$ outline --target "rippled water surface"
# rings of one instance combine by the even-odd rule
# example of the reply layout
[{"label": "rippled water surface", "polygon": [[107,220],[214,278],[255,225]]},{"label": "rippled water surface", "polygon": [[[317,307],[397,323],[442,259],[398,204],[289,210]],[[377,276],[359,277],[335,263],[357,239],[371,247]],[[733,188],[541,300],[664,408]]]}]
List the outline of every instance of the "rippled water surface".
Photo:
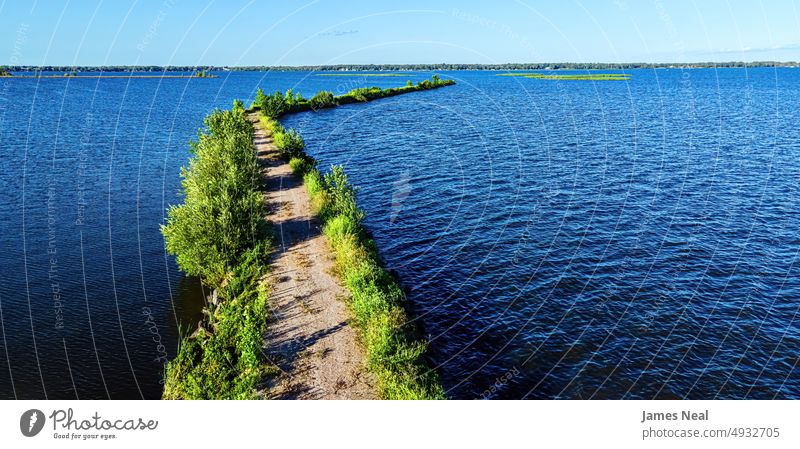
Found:
[{"label": "rippled water surface", "polygon": [[634,70],[631,81],[581,82],[499,77],[491,73],[451,73],[460,83],[452,88],[290,118],[286,122],[301,129],[311,150],[324,164],[344,164],[354,183],[361,187],[360,199],[387,265],[399,273],[430,341],[431,356],[451,397],[535,398],[800,398],[800,372],[796,371],[800,346],[798,251],[798,190],[800,146],[799,70],[733,70]]},{"label": "rippled water surface", "polygon": [[[310,152],[324,165],[345,164],[386,265],[399,275],[430,344],[429,356],[451,398],[799,398],[800,311],[798,184],[800,177],[800,70],[793,69],[633,70],[631,81],[560,81],[502,77],[490,72],[451,72],[457,86],[285,118],[284,123],[302,131]],[[256,86],[278,91],[293,87],[307,96],[324,87],[338,93],[363,85],[397,86],[428,75],[411,73],[407,78],[321,77],[306,73],[230,73],[215,79],[6,80],[0,87],[2,161],[0,215],[0,307],[4,345],[0,346],[0,397],[159,397],[162,353],[174,354],[179,329],[195,325],[203,297],[198,281],[182,277],[164,251],[158,228],[169,204],[179,201],[179,168],[188,158],[188,143],[212,107],[228,107],[233,98],[252,99]]]}]

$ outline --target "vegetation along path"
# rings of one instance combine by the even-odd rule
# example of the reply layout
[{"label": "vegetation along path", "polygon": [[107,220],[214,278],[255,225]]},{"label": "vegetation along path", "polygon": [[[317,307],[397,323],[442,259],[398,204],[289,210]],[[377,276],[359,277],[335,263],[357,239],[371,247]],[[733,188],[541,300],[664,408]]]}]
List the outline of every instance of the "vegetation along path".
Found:
[{"label": "vegetation along path", "polygon": [[204,119],[204,125],[191,145],[193,156],[181,172],[184,202],[169,208],[166,224],[162,226],[167,252],[176,256],[179,268],[188,275],[200,277],[213,293],[207,299],[203,317],[196,330],[182,338],[177,355],[167,364],[163,399],[347,398],[420,399],[445,398],[434,372],[423,359],[426,343],[406,313],[406,299],[398,283],[381,265],[374,243],[361,224],[365,213],[356,205],[356,192],[341,166],[333,166],[328,174],[320,171],[315,160],[305,152],[302,135],[279,124],[278,118],[288,113],[310,111],[453,85],[454,81],[433,79],[394,88],[358,88],[338,97],[325,90],[306,100],[291,91],[266,96],[260,88],[248,113],[239,99],[230,110],[215,110]]},{"label": "vegetation along path", "polygon": [[282,370],[268,390],[267,397],[293,399],[372,399],[376,397],[371,376],[365,369],[364,356],[355,330],[348,325],[349,312],[343,299],[349,293],[340,286],[332,275],[333,262],[319,222],[312,213],[308,194],[300,176],[293,173],[288,163],[280,155],[270,136],[258,125],[258,114],[249,114],[255,126],[255,148],[265,173],[265,201],[276,235],[271,265],[269,305],[272,313],[266,336],[267,357]]}]

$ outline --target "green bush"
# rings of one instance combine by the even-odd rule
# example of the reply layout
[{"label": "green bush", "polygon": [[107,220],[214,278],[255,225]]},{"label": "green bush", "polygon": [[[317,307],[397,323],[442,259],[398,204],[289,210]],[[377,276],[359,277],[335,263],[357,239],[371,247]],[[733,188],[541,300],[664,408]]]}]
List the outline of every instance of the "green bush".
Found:
[{"label": "green bush", "polygon": [[256,92],[255,98],[251,106],[251,108],[262,108],[264,103],[266,102],[266,96],[261,88],[258,88]]},{"label": "green bush", "polygon": [[188,274],[201,277],[212,289],[220,286],[233,266],[239,263],[244,252],[252,246],[253,241],[264,235],[263,200],[257,189],[260,174],[252,141],[253,133],[252,125],[246,120],[242,108],[229,111],[215,111],[205,119],[206,128],[199,133],[197,141],[192,143],[193,156],[188,167],[181,170],[184,203],[169,208],[167,222],[162,228],[168,252],[176,256],[179,267]]},{"label": "green bush", "polygon": [[275,92],[274,94],[264,97],[260,106],[262,114],[268,118],[277,119],[287,111],[289,107],[289,105],[285,96],[279,92]]},{"label": "green bush", "polygon": [[213,312],[213,321],[207,325],[213,329],[200,328],[193,336],[182,339],[177,356],[168,364],[165,376],[164,399],[251,399],[256,397],[256,392],[263,376],[275,373],[275,368],[266,367],[262,361],[263,333],[266,325],[268,290],[260,279],[266,269],[263,247],[253,248],[235,269],[228,285],[219,292],[223,300]]},{"label": "green bush", "polygon": [[302,154],[305,147],[304,141],[301,135],[293,129],[280,131],[273,134],[273,137],[275,144],[282,156],[289,158],[296,157]]},{"label": "green bush", "polygon": [[342,166],[331,166],[331,172],[324,176],[325,188],[328,194],[329,200],[329,209],[323,212],[331,216],[342,215],[353,222],[356,226],[360,226],[361,222],[364,217],[364,213],[358,207],[356,201],[356,189],[349,182]]},{"label": "green bush", "polygon": [[357,88],[352,90],[344,95],[351,97],[359,102],[366,102],[381,96],[382,90],[377,87],[372,87],[368,88]]},{"label": "green bush", "polygon": [[287,106],[287,109],[290,109],[296,105],[305,101],[302,96],[299,92],[295,94],[291,88],[286,91],[285,96],[285,102]]},{"label": "green bush", "polygon": [[284,128],[277,120],[266,117],[262,115],[259,120],[262,126],[266,132],[274,138],[275,134],[286,132]]},{"label": "green bush", "polygon": [[246,118],[242,102],[236,101],[231,111],[215,111],[205,119],[205,129],[199,132],[197,141],[192,144],[193,156],[188,167],[182,170],[184,203],[170,208],[166,225],[162,227],[168,251],[176,256],[180,268],[188,274],[200,276],[218,295],[218,302],[207,304],[205,311],[206,319],[194,334],[182,339],[177,356],[167,364],[163,397],[167,399],[253,399],[263,377],[272,372],[263,362],[262,347],[266,323],[268,290],[262,278],[267,269],[266,261],[269,249],[266,235],[259,170],[253,145],[253,127]]},{"label": "green bush", "polygon": [[309,100],[311,105],[312,109],[317,109],[329,107],[336,105],[334,94],[330,91],[321,91],[316,94]]},{"label": "green bush", "polygon": [[293,172],[297,175],[302,177],[314,168],[315,168],[314,160],[308,156],[301,155],[293,157],[289,160],[289,164]]}]

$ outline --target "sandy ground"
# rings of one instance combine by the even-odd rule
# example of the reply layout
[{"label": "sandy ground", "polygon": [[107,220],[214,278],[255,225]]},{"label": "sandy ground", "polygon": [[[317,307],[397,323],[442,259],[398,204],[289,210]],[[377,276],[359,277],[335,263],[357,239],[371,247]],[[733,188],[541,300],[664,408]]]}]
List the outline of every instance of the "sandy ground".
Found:
[{"label": "sandy ground", "polygon": [[[270,274],[270,304],[272,315],[265,338],[268,358],[284,372],[270,383],[266,396],[275,399],[376,399],[371,377],[364,367],[364,356],[354,329],[349,326],[350,313],[342,299],[348,294],[331,274],[333,263],[325,238],[321,233],[320,224],[311,214],[308,195],[301,179],[293,174],[288,164],[279,157],[271,138],[256,124],[255,145],[264,171],[265,197],[270,220],[276,231],[276,247],[272,256],[272,268]],[[251,115],[250,120],[257,121],[257,115]]]}]

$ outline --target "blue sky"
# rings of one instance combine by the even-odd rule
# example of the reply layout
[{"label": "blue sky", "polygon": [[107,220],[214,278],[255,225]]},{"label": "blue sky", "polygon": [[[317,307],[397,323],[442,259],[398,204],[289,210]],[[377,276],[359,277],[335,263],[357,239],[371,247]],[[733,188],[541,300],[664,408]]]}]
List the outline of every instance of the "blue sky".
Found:
[{"label": "blue sky", "polygon": [[120,65],[141,64],[164,65],[292,65],[352,63],[476,63],[592,61],[605,62],[671,62],[751,60],[800,60],[800,15],[793,1],[682,0],[486,1],[432,1],[238,0],[142,0],[129,2],[90,0],[57,1],[41,0],[31,2],[0,0],[0,65]]}]

